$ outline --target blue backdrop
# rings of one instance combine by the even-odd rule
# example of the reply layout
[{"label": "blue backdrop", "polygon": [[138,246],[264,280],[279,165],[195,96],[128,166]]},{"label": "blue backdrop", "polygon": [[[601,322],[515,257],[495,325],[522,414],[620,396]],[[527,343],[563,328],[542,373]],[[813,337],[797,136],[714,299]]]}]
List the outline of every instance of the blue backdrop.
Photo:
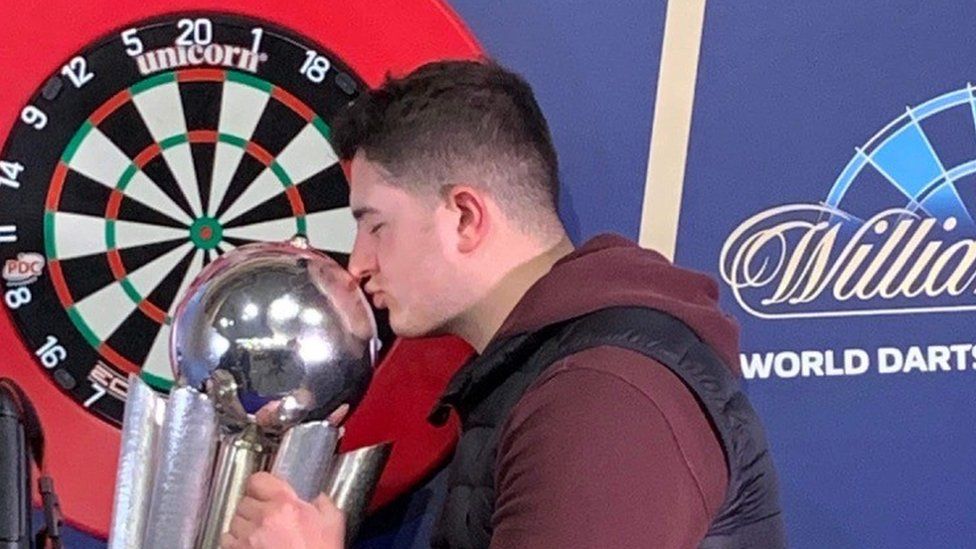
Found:
[{"label": "blue backdrop", "polygon": [[[816,220],[841,224],[836,251],[824,256],[827,267],[843,263],[839,250],[871,216],[891,207],[945,220],[936,198],[953,189],[958,212],[972,211],[976,195],[966,163],[976,158],[976,133],[969,82],[976,77],[971,61],[976,3],[903,0],[781,2],[712,0],[707,5],[678,238],[676,262],[721,277],[720,253],[732,234],[751,217],[784,204],[822,209]],[[972,482],[976,479],[972,354],[964,354],[947,372],[928,356],[909,372],[882,373],[879,353],[904,354],[914,344],[925,353],[933,346],[972,343],[972,312],[892,314],[892,306],[961,309],[972,305],[973,290],[929,299],[837,300],[827,292],[808,303],[763,306],[764,288],[745,289],[738,300],[728,279],[722,282],[722,305],[742,323],[748,392],[764,418],[780,474],[790,540],[794,547],[964,547],[976,537],[976,524],[969,516],[976,503]],[[607,230],[637,238],[666,7],[664,1],[547,2],[455,0],[450,2],[494,57],[529,78],[549,119],[561,161],[563,215],[576,242]],[[837,376],[823,361],[831,352],[842,374],[844,351],[853,349],[865,353],[864,371]],[[974,236],[962,218],[959,229],[938,234],[947,246]],[[775,242],[757,253],[757,261],[776,259]],[[938,104],[925,103],[958,89],[963,91]],[[99,545],[89,539],[72,538],[76,546]],[[805,350],[806,374],[797,361]],[[937,170],[930,185],[924,169]]]},{"label": "blue backdrop", "polygon": [[[923,203],[917,214],[942,218],[929,201],[936,191],[914,192],[925,166],[934,165],[937,181],[954,182],[962,210],[973,211],[971,179],[952,172],[976,157],[972,94],[964,90],[974,77],[972,28],[976,7],[972,2],[901,1],[737,2],[712,1],[707,4],[676,261],[718,275],[721,248],[733,231],[752,216],[779,205],[824,203],[856,216],[843,224],[847,232],[883,209]],[[976,531],[970,512],[976,505],[973,482],[976,477],[973,392],[976,387],[970,350],[959,370],[929,372],[917,367],[902,373],[882,374],[878,348],[891,346],[907,354],[907,347],[973,343],[973,312],[892,314],[893,305],[911,308],[927,305],[960,309],[972,304],[973,287],[958,296],[942,295],[932,299],[841,300],[826,296],[808,304],[761,307],[762,290],[745,294],[745,303],[759,312],[807,314],[815,310],[834,314],[854,308],[877,311],[869,315],[808,318],[762,318],[747,312],[723,282],[723,305],[742,322],[742,349],[751,360],[754,354],[833,350],[839,364],[844,349],[859,348],[871,358],[868,370],[857,375],[791,377],[788,357],[781,372],[748,380],[749,393],[765,421],[780,472],[791,541],[795,547],[971,547]],[[929,100],[962,89],[954,108],[917,108]],[[944,236],[948,245],[974,236],[960,219],[960,228]],[[836,182],[847,191],[838,204],[829,195]],[[844,168],[856,156],[864,168],[844,174]],[[903,117],[871,144],[869,139],[899,117]],[[761,258],[776,258],[775,248],[767,245]],[[842,263],[836,250],[826,265]]]}]

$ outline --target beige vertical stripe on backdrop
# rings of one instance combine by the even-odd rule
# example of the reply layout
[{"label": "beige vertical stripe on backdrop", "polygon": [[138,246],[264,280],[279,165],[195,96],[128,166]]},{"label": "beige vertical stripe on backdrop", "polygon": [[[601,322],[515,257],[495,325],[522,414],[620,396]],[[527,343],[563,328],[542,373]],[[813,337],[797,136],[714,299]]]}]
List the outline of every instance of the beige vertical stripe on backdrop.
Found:
[{"label": "beige vertical stripe on backdrop", "polygon": [[649,158],[643,200],[639,242],[644,247],[656,249],[670,259],[674,259],[697,71],[706,0],[668,0],[651,135]]}]

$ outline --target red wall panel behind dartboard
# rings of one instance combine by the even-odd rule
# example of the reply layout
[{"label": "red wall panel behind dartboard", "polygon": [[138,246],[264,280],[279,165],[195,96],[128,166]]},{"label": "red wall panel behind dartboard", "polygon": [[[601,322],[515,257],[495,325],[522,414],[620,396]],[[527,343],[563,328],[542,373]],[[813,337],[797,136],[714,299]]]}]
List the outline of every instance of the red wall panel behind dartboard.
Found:
[{"label": "red wall panel behind dartboard", "polygon": [[[314,40],[351,66],[366,83],[375,87],[388,72],[401,73],[432,59],[476,57],[481,49],[455,13],[437,0],[393,0],[273,3],[258,1],[149,1],[141,2],[48,0],[42,4],[25,0],[9,0],[4,3],[5,35],[0,53],[0,139],[4,140],[32,94],[83,47],[136,21],[165,14],[198,11],[226,12],[264,19]],[[383,481],[381,497],[391,498],[448,452],[454,440],[451,430],[433,431],[422,420],[448,377],[470,350],[457,340],[443,339],[434,341],[396,342],[378,372],[372,390],[348,425],[347,446],[357,446],[396,436],[398,448]],[[109,518],[118,446],[118,430],[90,414],[62,393],[45,375],[4,312],[0,314],[0,376],[12,377],[21,384],[40,410],[48,441],[48,466],[57,483],[63,509],[71,522],[104,536]],[[16,199],[15,195],[4,195],[0,186],[0,200]]]}]

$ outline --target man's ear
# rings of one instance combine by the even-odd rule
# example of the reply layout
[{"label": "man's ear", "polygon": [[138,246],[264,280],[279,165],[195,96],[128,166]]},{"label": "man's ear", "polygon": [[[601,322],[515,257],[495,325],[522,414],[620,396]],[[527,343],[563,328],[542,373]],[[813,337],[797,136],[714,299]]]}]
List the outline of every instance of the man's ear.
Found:
[{"label": "man's ear", "polygon": [[487,236],[490,226],[490,217],[487,204],[488,198],[482,190],[467,185],[456,185],[449,189],[447,199],[449,207],[458,213],[457,223],[458,251],[466,254],[476,249]]}]

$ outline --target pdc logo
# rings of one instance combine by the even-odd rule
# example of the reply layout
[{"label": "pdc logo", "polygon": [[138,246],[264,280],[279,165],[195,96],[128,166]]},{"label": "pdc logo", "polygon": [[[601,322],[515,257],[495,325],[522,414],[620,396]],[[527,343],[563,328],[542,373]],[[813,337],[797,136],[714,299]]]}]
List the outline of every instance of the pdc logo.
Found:
[{"label": "pdc logo", "polygon": [[720,251],[720,273],[743,310],[760,318],[803,318],[976,310],[976,149],[974,88],[969,85],[908,109],[869,139],[843,168],[823,202],[780,205],[752,215],[731,232]]},{"label": "pdc logo", "polygon": [[35,253],[19,253],[16,259],[7,259],[4,264],[3,271],[3,278],[10,285],[22,285],[31,283],[38,279],[42,273],[45,265],[45,258],[41,254]]}]

